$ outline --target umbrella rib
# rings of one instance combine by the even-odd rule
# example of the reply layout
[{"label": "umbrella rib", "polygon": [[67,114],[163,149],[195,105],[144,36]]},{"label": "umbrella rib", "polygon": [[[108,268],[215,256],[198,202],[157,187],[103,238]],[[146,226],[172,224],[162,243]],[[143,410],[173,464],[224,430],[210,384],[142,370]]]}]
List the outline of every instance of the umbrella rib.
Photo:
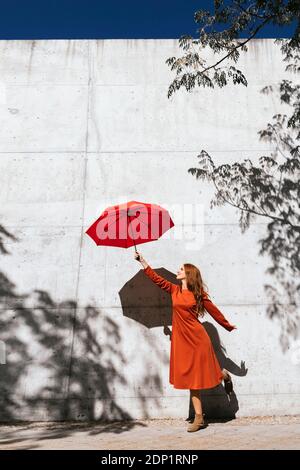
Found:
[{"label": "umbrella rib", "polygon": [[[159,211],[164,208],[161,208],[151,207],[150,210],[150,212]],[[127,216],[128,209],[122,209],[119,211],[119,215],[121,212],[122,216],[124,214],[125,216],[125,211]],[[150,213],[146,210],[139,210],[138,208],[139,213],[144,214],[150,215],[148,214]],[[115,214],[112,213],[110,213],[106,216],[108,217],[110,217]],[[130,207],[129,208],[130,210]]]},{"label": "umbrella rib", "polygon": [[122,215],[118,214],[115,220],[109,224],[107,224],[107,227],[110,227],[111,225],[119,220],[121,216]]},{"label": "umbrella rib", "polygon": [[[126,215],[127,217],[127,213],[121,213],[120,215],[120,212],[117,216],[116,220],[115,220],[106,226],[109,228],[112,224],[116,222]],[[146,223],[145,225],[147,226]]]},{"label": "umbrella rib", "polygon": [[[142,222],[147,228],[149,228],[149,224],[148,226],[143,220],[139,220],[138,222]],[[150,233],[152,237],[153,235],[153,239],[156,239],[158,238],[154,238],[153,234],[151,230],[151,227],[150,229]]]},{"label": "umbrella rib", "polygon": [[[148,226],[144,221],[140,220],[142,221],[138,221],[141,222],[145,225],[146,225],[147,228],[149,228],[149,224]],[[150,234],[153,235],[151,229],[150,227]]]},{"label": "umbrella rib", "polygon": [[[150,210],[150,212],[159,211],[161,211],[161,209],[155,207],[151,207]],[[141,210],[137,209],[137,211],[143,214],[147,214],[148,216],[149,212],[146,210]]]},{"label": "umbrella rib", "polygon": [[[138,222],[142,222],[147,228],[149,228],[149,224],[148,226],[143,220],[139,220]],[[150,230],[150,234],[153,235],[151,231],[151,228]],[[133,237],[132,239],[135,241],[135,240]]]}]

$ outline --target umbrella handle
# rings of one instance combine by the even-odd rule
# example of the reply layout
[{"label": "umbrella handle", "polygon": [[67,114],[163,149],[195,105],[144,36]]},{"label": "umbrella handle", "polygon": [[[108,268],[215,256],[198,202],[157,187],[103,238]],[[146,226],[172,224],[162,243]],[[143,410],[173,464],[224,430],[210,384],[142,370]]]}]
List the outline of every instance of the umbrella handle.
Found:
[{"label": "umbrella handle", "polygon": [[[135,252],[138,254],[137,249],[135,244],[134,243]],[[136,261],[140,261],[140,257],[139,254],[136,259],[138,260]]]},{"label": "umbrella handle", "polygon": [[[138,253],[136,247],[135,242],[133,236],[132,239],[134,244],[135,252]],[[138,254],[138,257],[136,258],[139,262],[140,261],[140,257]],[[129,215],[127,212],[127,216],[129,219]],[[131,228],[130,224],[129,225]],[[131,232],[132,234],[132,231]]]}]

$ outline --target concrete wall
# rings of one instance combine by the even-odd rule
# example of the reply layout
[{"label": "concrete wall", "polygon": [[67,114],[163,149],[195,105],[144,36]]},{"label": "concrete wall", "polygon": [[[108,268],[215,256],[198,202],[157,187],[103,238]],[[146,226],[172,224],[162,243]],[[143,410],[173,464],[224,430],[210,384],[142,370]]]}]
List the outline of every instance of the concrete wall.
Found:
[{"label": "concrete wall", "polygon": [[[285,75],[281,53],[270,39],[253,41],[239,64],[249,82],[248,87],[232,86],[214,90],[198,89],[188,95],[183,89],[168,101],[167,88],[173,76],[165,63],[166,58],[180,53],[176,40],[82,40],[0,41],[1,113],[0,140],[0,210],[1,260],[0,279],[1,339],[6,349],[6,364],[0,364],[1,384],[1,403],[0,416],[2,420],[103,419],[154,417],[187,417],[190,407],[188,390],[175,390],[168,381],[170,339],[167,327],[148,328],[123,314],[120,293],[122,287],[132,304],[141,299],[150,314],[157,314],[156,292],[146,293],[144,274],[133,257],[134,249],[98,247],[84,233],[106,206],[130,200],[147,201],[169,206],[177,230],[155,242],[140,246],[140,250],[153,268],[163,267],[174,274],[182,262],[191,262],[199,266],[214,301],[237,330],[229,333],[206,314],[205,325],[213,341],[220,363],[233,373],[235,392],[229,403],[222,386],[203,392],[203,402],[207,414],[213,416],[238,416],[300,413],[300,365],[280,342],[281,323],[265,314],[269,303],[263,283],[272,281],[265,273],[270,260],[258,256],[259,240],[265,233],[267,220],[257,219],[243,235],[239,227],[237,213],[230,207],[209,209],[213,188],[196,180],[187,170],[197,164],[197,155],[203,148],[212,155],[216,163],[240,161],[247,157],[254,160],[272,150],[272,146],[259,140],[257,132],[266,126],[274,114],[283,110],[277,99],[260,93],[263,86],[278,83]],[[194,245],[180,236],[180,228],[189,229],[182,210],[184,204],[203,208],[203,218],[197,221],[201,240],[194,234]],[[289,306],[281,305],[283,315]]]}]

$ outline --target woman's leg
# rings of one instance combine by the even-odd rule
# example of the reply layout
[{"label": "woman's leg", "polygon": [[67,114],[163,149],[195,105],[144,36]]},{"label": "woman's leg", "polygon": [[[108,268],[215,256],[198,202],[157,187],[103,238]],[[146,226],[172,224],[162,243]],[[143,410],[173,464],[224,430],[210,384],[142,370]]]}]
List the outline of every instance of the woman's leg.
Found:
[{"label": "woman's leg", "polygon": [[193,432],[205,427],[204,417],[202,413],[202,406],[200,396],[200,390],[192,389],[190,391],[193,404],[195,411],[195,417],[193,423],[191,423],[187,429],[188,432]]},{"label": "woman's leg", "polygon": [[194,406],[195,414],[202,414],[202,405],[200,395],[200,390],[192,389],[191,388],[190,392],[192,400],[193,406]]}]

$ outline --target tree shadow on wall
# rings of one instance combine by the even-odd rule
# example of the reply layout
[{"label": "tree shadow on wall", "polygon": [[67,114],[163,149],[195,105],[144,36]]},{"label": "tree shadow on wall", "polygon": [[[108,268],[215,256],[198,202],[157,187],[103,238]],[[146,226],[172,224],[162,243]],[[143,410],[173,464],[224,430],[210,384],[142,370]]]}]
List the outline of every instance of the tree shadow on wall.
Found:
[{"label": "tree shadow on wall", "polygon": [[[0,340],[4,342],[6,351],[5,363],[0,364],[0,422],[37,421],[63,421],[67,420],[94,421],[113,424],[104,431],[118,433],[128,430],[137,424],[128,412],[123,410],[117,399],[116,389],[120,386],[127,387],[127,381],[123,371],[127,359],[121,351],[121,334],[119,325],[102,310],[91,305],[81,308],[72,299],[57,303],[46,290],[36,290],[26,293],[19,293],[16,285],[1,270],[0,275]],[[0,251],[3,256],[12,256],[7,248],[10,242],[20,241],[0,224]],[[138,398],[147,418],[147,405],[145,396],[141,394]],[[93,328],[96,319],[101,335]],[[153,380],[152,386],[160,387],[159,381]],[[122,420],[122,426],[115,426],[113,422]],[[102,432],[100,428],[93,427],[93,432]]]},{"label": "tree shadow on wall", "polygon": [[[267,123],[266,127],[258,131],[259,139],[273,148],[256,159],[254,163],[248,158],[242,161],[217,165],[207,151],[202,150],[198,156],[198,166],[187,170],[198,179],[213,183],[215,193],[210,204],[211,208],[218,206],[228,205],[236,209],[242,234],[248,229],[253,221],[259,219],[266,222],[266,231],[259,241],[259,255],[268,257],[270,264],[265,273],[270,276],[271,282],[264,285],[265,291],[269,301],[266,311],[268,318],[279,320],[281,329],[280,342],[283,352],[288,350],[292,341],[296,340],[300,334],[300,316],[299,312],[300,300],[300,187],[299,183],[300,175],[300,86],[298,81],[283,79],[279,84],[266,86],[259,91],[266,95],[276,94],[278,103],[285,106],[285,110],[272,116],[272,121]],[[294,51],[290,50],[284,60],[288,62],[286,70],[300,71],[299,46]],[[289,105],[290,115],[283,113]]]}]

